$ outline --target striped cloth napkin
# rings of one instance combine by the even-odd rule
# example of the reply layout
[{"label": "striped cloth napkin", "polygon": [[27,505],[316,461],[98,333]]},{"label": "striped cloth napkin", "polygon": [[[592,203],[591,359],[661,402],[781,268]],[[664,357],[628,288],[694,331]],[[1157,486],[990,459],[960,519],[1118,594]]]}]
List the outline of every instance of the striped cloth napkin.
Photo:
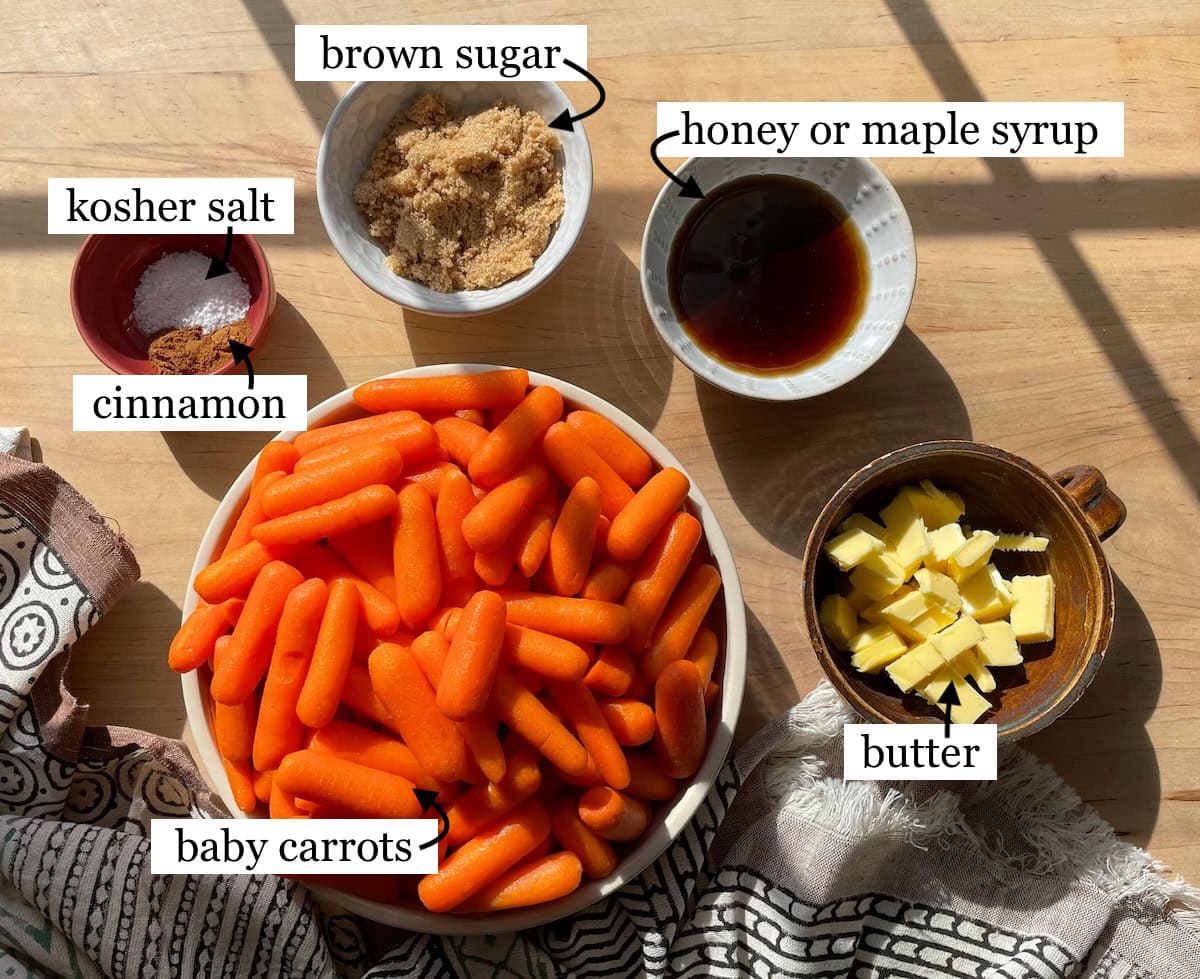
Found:
[{"label": "striped cloth napkin", "polygon": [[840,779],[842,725],[855,719],[827,685],[760,731],[725,767],[693,823],[651,868],[612,897],[573,918],[531,932],[464,938],[390,932],[387,951],[371,951],[355,918],[316,900],[300,885],[270,877],[151,876],[147,830],[155,816],[224,816],[181,743],[125,728],[86,726],[87,713],[62,683],[71,646],[119,600],[139,572],[130,548],[55,472],[11,456],[0,456],[0,976],[249,977],[805,976],[809,977],[1100,977],[1104,979],[1183,979],[1196,976],[1200,959],[1200,892],[1164,878],[1149,855],[1123,842],[1048,769],[1022,750],[1005,751],[996,783],[864,783]]}]

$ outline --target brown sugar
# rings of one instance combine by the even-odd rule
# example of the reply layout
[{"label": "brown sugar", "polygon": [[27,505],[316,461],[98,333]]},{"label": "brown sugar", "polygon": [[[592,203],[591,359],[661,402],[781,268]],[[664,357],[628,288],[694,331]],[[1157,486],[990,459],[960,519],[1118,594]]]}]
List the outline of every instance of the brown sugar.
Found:
[{"label": "brown sugar", "polygon": [[198,327],[188,327],[166,331],[159,334],[149,343],[148,354],[149,359],[157,374],[209,374],[232,356],[229,347],[230,340],[246,343],[249,335],[249,323],[244,319],[226,325],[206,334]]},{"label": "brown sugar", "polygon": [[560,141],[539,114],[504,103],[465,117],[453,118],[442,96],[427,92],[394,118],[354,191],[355,203],[368,222],[370,234],[384,246],[391,271],[442,292],[494,288],[530,270],[547,246],[564,209],[561,169],[556,158]]}]

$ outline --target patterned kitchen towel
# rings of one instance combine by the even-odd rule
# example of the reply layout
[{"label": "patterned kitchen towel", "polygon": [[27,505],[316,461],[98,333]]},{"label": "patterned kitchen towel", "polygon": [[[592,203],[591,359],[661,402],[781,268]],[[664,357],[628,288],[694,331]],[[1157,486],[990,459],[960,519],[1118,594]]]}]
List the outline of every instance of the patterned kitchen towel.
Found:
[{"label": "patterned kitchen towel", "polygon": [[71,644],[114,604],[139,573],[129,547],[58,477],[46,468],[0,456],[0,976],[243,977],[606,977],[610,976],[1043,977],[1091,976],[1100,979],[1180,979],[1197,976],[1200,959],[1200,893],[1165,878],[1149,855],[1123,842],[1048,769],[1020,749],[1006,751],[995,783],[847,783],[840,778],[842,726],[855,718],[827,684],[758,733],[723,770],[693,823],[651,868],[612,897],[571,919],[525,933],[451,939],[422,934],[395,934],[392,950],[370,962],[355,919],[316,902],[300,885],[271,878],[149,875],[146,829],[157,815],[207,817],[224,814],[180,743],[123,728],[91,728],[62,681]]}]

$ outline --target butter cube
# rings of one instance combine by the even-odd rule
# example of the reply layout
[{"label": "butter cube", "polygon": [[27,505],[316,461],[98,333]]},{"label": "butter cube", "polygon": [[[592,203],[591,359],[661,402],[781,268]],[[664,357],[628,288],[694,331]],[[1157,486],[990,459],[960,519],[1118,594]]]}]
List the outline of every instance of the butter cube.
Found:
[{"label": "butter cube", "polygon": [[997,540],[996,535],[986,531],[975,531],[969,539],[950,555],[946,569],[948,574],[960,585],[988,563]]},{"label": "butter cube", "polygon": [[878,601],[894,593],[904,584],[908,577],[904,568],[900,566],[886,553],[878,553],[871,556],[856,567],[850,574],[850,580],[852,585],[870,597],[874,601]]},{"label": "butter cube", "polygon": [[979,622],[988,622],[997,620],[1007,615],[1013,604],[1013,598],[1008,585],[994,565],[988,564],[961,584],[962,610]]},{"label": "butter cube", "polygon": [[979,624],[973,618],[963,615],[952,624],[930,638],[929,642],[947,663],[953,663],[964,652],[974,647],[984,639],[984,634]]},{"label": "butter cube", "polygon": [[945,572],[950,556],[965,543],[966,538],[960,525],[954,522],[928,532],[932,550],[931,554],[925,558],[924,562],[927,568],[940,572]]},{"label": "butter cube", "polygon": [[886,667],[886,671],[902,692],[908,692],[921,684],[937,670],[944,666],[945,662],[937,650],[930,643],[926,642],[914,648]]},{"label": "butter cube", "polygon": [[854,634],[849,640],[848,647],[850,652],[859,652],[891,636],[896,635],[895,630],[888,624],[881,622],[869,626]]},{"label": "butter cube", "polygon": [[1010,585],[1013,603],[1010,619],[1018,643],[1034,643],[1052,640],[1054,636],[1054,613],[1055,607],[1054,584],[1052,576],[1048,574],[1037,576],[1015,576]]},{"label": "butter cube", "polygon": [[898,623],[911,623],[926,613],[929,609],[929,603],[925,596],[919,591],[910,591],[881,604],[880,613],[882,620],[894,626]]},{"label": "butter cube", "polygon": [[936,605],[948,611],[957,612],[964,604],[958,588],[954,581],[948,576],[928,568],[920,568],[914,574],[918,589],[924,595],[931,605]]},{"label": "butter cube", "polygon": [[975,652],[982,663],[989,667],[1019,666],[1023,661],[1012,625],[1006,621],[996,621],[981,625],[985,638],[977,644]]},{"label": "butter cube", "polygon": [[872,599],[860,590],[856,588],[851,588],[846,598],[857,613],[861,614],[866,608],[872,604]]},{"label": "butter cube", "polygon": [[929,480],[921,480],[919,487],[907,487],[904,491],[928,529],[935,529],[958,520],[965,512],[961,498],[956,494],[949,494],[942,491]]},{"label": "butter cube", "polygon": [[1000,551],[1030,553],[1040,553],[1047,550],[1049,543],[1049,538],[1025,533],[999,533],[995,549]]},{"label": "butter cube", "polygon": [[869,557],[882,551],[884,547],[883,541],[860,529],[852,529],[826,542],[823,548],[825,553],[841,571],[849,571]]},{"label": "butter cube", "polygon": [[905,571],[906,580],[932,550],[924,522],[911,502],[910,495],[903,491],[880,513],[887,530],[887,540],[890,554]]},{"label": "butter cube", "polygon": [[966,676],[970,677],[981,692],[986,693],[993,692],[996,688],[996,681],[987,667],[980,660],[976,651],[969,650],[960,655],[955,662],[956,667]]},{"label": "butter cube", "polygon": [[881,540],[886,539],[887,531],[885,527],[860,513],[853,513],[842,522],[837,529],[839,534],[855,529],[861,530]]},{"label": "butter cube", "polygon": [[865,673],[877,673],[906,653],[908,649],[907,645],[894,631],[889,629],[889,635],[853,654],[851,662],[856,669]]},{"label": "butter cube", "polygon": [[944,665],[934,673],[916,692],[930,704],[944,708],[939,703],[939,699],[950,684],[962,679],[961,675],[952,667],[948,665]]},{"label": "butter cube", "polygon": [[913,642],[922,641],[943,630],[953,623],[958,615],[935,606],[915,621],[909,624],[906,630],[900,630],[901,634]]},{"label": "butter cube", "polygon": [[827,596],[821,603],[818,616],[819,622],[834,647],[842,651],[848,650],[851,637],[858,632],[858,620],[856,612],[845,598],[837,594]]},{"label": "butter cube", "polygon": [[992,704],[964,679],[960,684],[956,679],[955,686],[961,704],[952,706],[950,710],[951,722],[957,724],[972,724],[991,708]]}]

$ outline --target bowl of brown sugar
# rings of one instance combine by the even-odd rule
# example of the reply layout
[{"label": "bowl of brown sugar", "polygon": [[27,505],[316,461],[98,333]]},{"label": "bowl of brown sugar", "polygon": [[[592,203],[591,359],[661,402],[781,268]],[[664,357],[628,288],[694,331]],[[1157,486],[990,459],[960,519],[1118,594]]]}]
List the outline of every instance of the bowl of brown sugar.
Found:
[{"label": "bowl of brown sugar", "polygon": [[338,103],[323,134],[318,158],[317,181],[319,209],[330,240],[351,270],[374,291],[408,308],[439,315],[472,315],[507,307],[541,286],[567,257],[582,231],[591,194],[592,166],[588,140],[579,122],[571,132],[551,129],[546,121],[574,108],[556,84],[538,81],[439,82],[383,82],[356,83]]}]

